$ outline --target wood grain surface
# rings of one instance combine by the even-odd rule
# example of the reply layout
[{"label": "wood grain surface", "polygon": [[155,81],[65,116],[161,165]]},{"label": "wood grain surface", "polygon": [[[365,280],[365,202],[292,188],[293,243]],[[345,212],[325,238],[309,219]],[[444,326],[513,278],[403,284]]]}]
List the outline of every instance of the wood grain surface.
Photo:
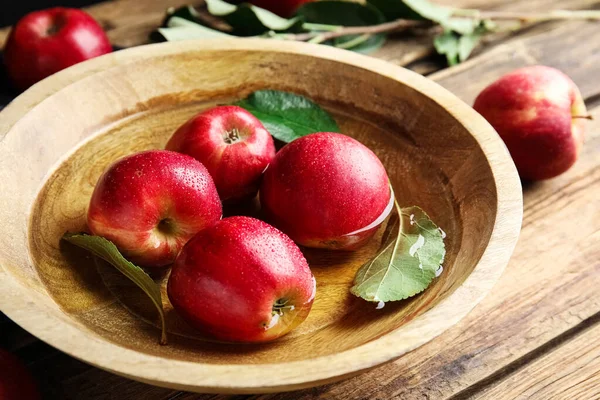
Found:
[{"label": "wood grain surface", "polygon": [[600,337],[600,327],[597,323],[600,319],[593,318],[594,324],[581,332],[573,338],[560,345],[556,350],[529,363],[520,370],[480,392],[473,396],[473,399],[521,400],[526,399],[534,400],[563,399],[595,400],[600,392],[600,341],[591,339]]},{"label": "wood grain surface", "polygon": [[[599,128],[598,121],[589,124],[588,138],[581,158],[573,169],[555,180],[524,186],[525,206],[524,229],[514,256],[505,274],[489,296],[462,322],[439,338],[390,364],[344,382],[289,394],[247,397],[266,399],[309,399],[313,398],[352,399],[408,399],[525,398],[539,394],[538,398],[596,399],[600,397],[596,361],[600,353],[593,344],[597,341],[600,305],[596,292],[600,284],[600,219],[597,193],[600,189]],[[439,73],[433,78],[470,103],[480,89],[503,73],[523,65],[542,63],[560,68],[572,77],[581,89],[595,116],[600,115],[599,53],[599,26],[593,23],[561,22],[535,25],[509,36],[499,36],[477,52],[481,55],[466,64]],[[49,398],[132,399],[238,399],[246,396],[201,396],[145,385],[90,367],[39,342],[9,322],[2,322],[0,344],[15,351],[29,363]],[[443,66],[440,59],[428,56],[431,43],[425,38],[419,39],[420,45],[402,36],[389,41],[376,56],[426,72],[439,70]],[[451,1],[455,5],[516,10],[538,10],[552,8],[599,8],[599,1],[473,1]],[[104,3],[128,9],[128,0]],[[131,36],[118,37],[113,34],[113,41],[130,40]],[[140,40],[145,40],[145,33],[139,35]]]}]

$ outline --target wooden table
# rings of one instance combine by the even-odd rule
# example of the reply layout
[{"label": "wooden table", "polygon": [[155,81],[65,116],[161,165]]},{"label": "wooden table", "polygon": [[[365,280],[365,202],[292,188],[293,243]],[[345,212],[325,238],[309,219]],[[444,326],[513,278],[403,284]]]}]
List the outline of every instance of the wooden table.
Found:
[{"label": "wooden table", "polygon": [[[236,399],[249,398],[294,400],[315,398],[354,399],[478,399],[600,399],[600,209],[600,23],[568,21],[531,25],[513,34],[492,37],[469,62],[445,70],[442,58],[432,55],[430,37],[397,36],[373,55],[426,74],[471,104],[482,88],[504,73],[525,65],[544,64],[562,69],[577,83],[596,122],[589,122],[586,145],[576,166],[558,179],[524,185],[525,208],[522,234],[511,262],[503,276],[490,295],[456,326],[437,339],[394,362],[343,382],[292,393],[260,396],[229,396],[197,395],[145,385],[99,370],[67,356],[40,342],[4,317],[0,321],[0,346],[15,352],[29,364],[46,397],[65,399]],[[160,23],[165,7],[185,4],[189,0],[112,0],[87,9],[105,26],[114,45],[126,47],[145,43],[149,32]],[[571,9],[600,8],[600,1],[580,0],[467,0],[455,1],[445,0],[446,4],[484,9],[535,11],[557,8]],[[0,30],[0,44],[5,40],[6,30]]]}]

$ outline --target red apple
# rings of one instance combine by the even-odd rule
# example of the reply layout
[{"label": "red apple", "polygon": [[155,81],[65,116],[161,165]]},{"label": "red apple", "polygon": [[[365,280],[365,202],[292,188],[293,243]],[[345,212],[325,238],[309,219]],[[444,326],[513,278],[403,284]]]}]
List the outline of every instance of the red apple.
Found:
[{"label": "red apple", "polygon": [[23,363],[14,355],[4,350],[0,349],[0,399],[5,400],[36,400],[41,399],[37,386],[33,378]]},{"label": "red apple", "polygon": [[63,8],[54,8],[30,13],[22,18],[11,31],[4,50],[4,57],[8,74],[17,88],[25,89],[39,81],[59,71],[75,64],[113,51],[111,45],[105,33],[97,22],[85,12],[77,9]]},{"label": "red apple", "polygon": [[298,139],[285,146],[277,155],[265,174],[260,192],[261,204],[268,220],[298,243],[308,247],[350,250],[358,248],[371,238],[394,206],[386,170],[373,152],[356,140],[344,135],[333,133],[316,133]]},{"label": "red apple", "polygon": [[213,178],[222,202],[235,202],[256,196],[263,173],[275,156],[275,147],[272,137],[259,120],[247,111],[237,106],[221,106],[202,112],[187,122],[177,130],[167,144],[167,149],[190,155],[205,165]]},{"label": "red apple", "polygon": [[268,224],[251,217],[229,217],[200,232],[188,242],[175,262],[168,283],[168,296],[175,309],[188,323],[216,339],[235,342],[263,342],[273,340],[287,333],[304,321],[310,311],[316,291],[315,280],[302,253],[289,237]]},{"label": "red apple", "polygon": [[310,2],[315,0],[251,0],[250,3],[257,6],[268,10],[283,17],[290,17],[296,12],[299,7],[305,3]]},{"label": "red apple", "polygon": [[121,159],[111,165],[101,177],[93,193],[88,212],[88,226],[91,232],[112,241],[120,250],[134,262],[149,267],[159,267],[172,263],[184,244],[200,230],[213,224],[222,217],[222,209],[215,186],[207,170],[201,163],[189,156],[164,150],[156,150],[138,153]]},{"label": "red apple", "polygon": [[496,130],[504,141],[511,154],[521,177],[528,180],[548,179],[561,174],[569,169],[576,161],[584,139],[584,127],[582,118],[588,118],[585,105],[579,90],[570,78],[556,69],[544,66],[531,66],[516,70],[503,76],[484,90],[476,99],[474,107]]}]

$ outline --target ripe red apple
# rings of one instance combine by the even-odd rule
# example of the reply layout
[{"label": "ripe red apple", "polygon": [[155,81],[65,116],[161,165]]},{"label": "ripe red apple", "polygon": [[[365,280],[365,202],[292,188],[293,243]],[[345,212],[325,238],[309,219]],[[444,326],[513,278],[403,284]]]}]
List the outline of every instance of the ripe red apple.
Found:
[{"label": "ripe red apple", "polygon": [[380,161],[374,153],[355,139],[336,133],[315,133],[296,140],[285,146],[277,155],[265,174],[260,192],[261,204],[268,220],[298,243],[308,247],[350,250],[358,248],[371,238],[393,207],[393,200],[386,171]]},{"label": "ripe red apple", "polygon": [[222,209],[215,186],[207,170],[201,163],[189,156],[165,150],[153,150],[139,153],[125,157],[112,164],[101,177],[93,193],[89,207],[87,220],[90,231],[111,241],[127,256],[134,262],[149,267],[159,267],[172,263],[184,244],[200,230],[213,224],[222,217]]},{"label": "ripe red apple", "polygon": [[275,147],[272,137],[259,120],[242,108],[235,106],[221,106],[200,113],[186,123],[177,130],[167,144],[166,149],[190,155],[205,165],[213,178],[222,202],[235,202],[256,196],[263,173],[275,156]]},{"label": "ripe red apple", "polygon": [[175,309],[189,323],[203,332],[220,340],[236,342],[263,342],[273,340],[287,333],[304,321],[311,309],[316,290],[314,278],[302,253],[289,237],[266,223],[249,217],[229,217],[200,232],[187,243],[175,262],[168,283],[168,296]]},{"label": "ripe red apple", "polygon": [[0,349],[0,399],[5,400],[36,400],[41,399],[37,386],[33,378],[23,363],[14,355],[4,350]]},{"label": "ripe red apple", "polygon": [[302,4],[313,1],[315,0],[251,0],[250,3],[257,6],[268,10],[283,17],[291,17]]},{"label": "ripe red apple", "polygon": [[25,89],[39,81],[59,71],[75,64],[113,51],[111,45],[105,33],[97,22],[85,12],[77,9],[65,8],[53,8],[41,11],[32,12],[21,19],[11,31],[4,50],[4,57],[8,74],[16,87],[20,89]]},{"label": "ripe red apple", "polygon": [[511,154],[521,177],[528,180],[548,179],[561,174],[569,169],[576,161],[584,139],[584,128],[583,119],[588,117],[584,102],[578,89],[570,78],[556,69],[544,66],[531,66],[516,70],[505,75],[482,91],[475,101],[474,107],[496,130],[504,141]]}]

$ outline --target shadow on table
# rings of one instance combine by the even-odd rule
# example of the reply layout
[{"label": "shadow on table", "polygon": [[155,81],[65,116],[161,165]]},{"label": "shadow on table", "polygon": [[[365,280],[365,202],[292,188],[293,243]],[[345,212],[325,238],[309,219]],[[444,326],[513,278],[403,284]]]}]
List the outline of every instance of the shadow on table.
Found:
[{"label": "shadow on table", "polygon": [[18,91],[12,86],[8,78],[3,58],[2,53],[0,53],[0,110],[3,108],[18,95]]}]

